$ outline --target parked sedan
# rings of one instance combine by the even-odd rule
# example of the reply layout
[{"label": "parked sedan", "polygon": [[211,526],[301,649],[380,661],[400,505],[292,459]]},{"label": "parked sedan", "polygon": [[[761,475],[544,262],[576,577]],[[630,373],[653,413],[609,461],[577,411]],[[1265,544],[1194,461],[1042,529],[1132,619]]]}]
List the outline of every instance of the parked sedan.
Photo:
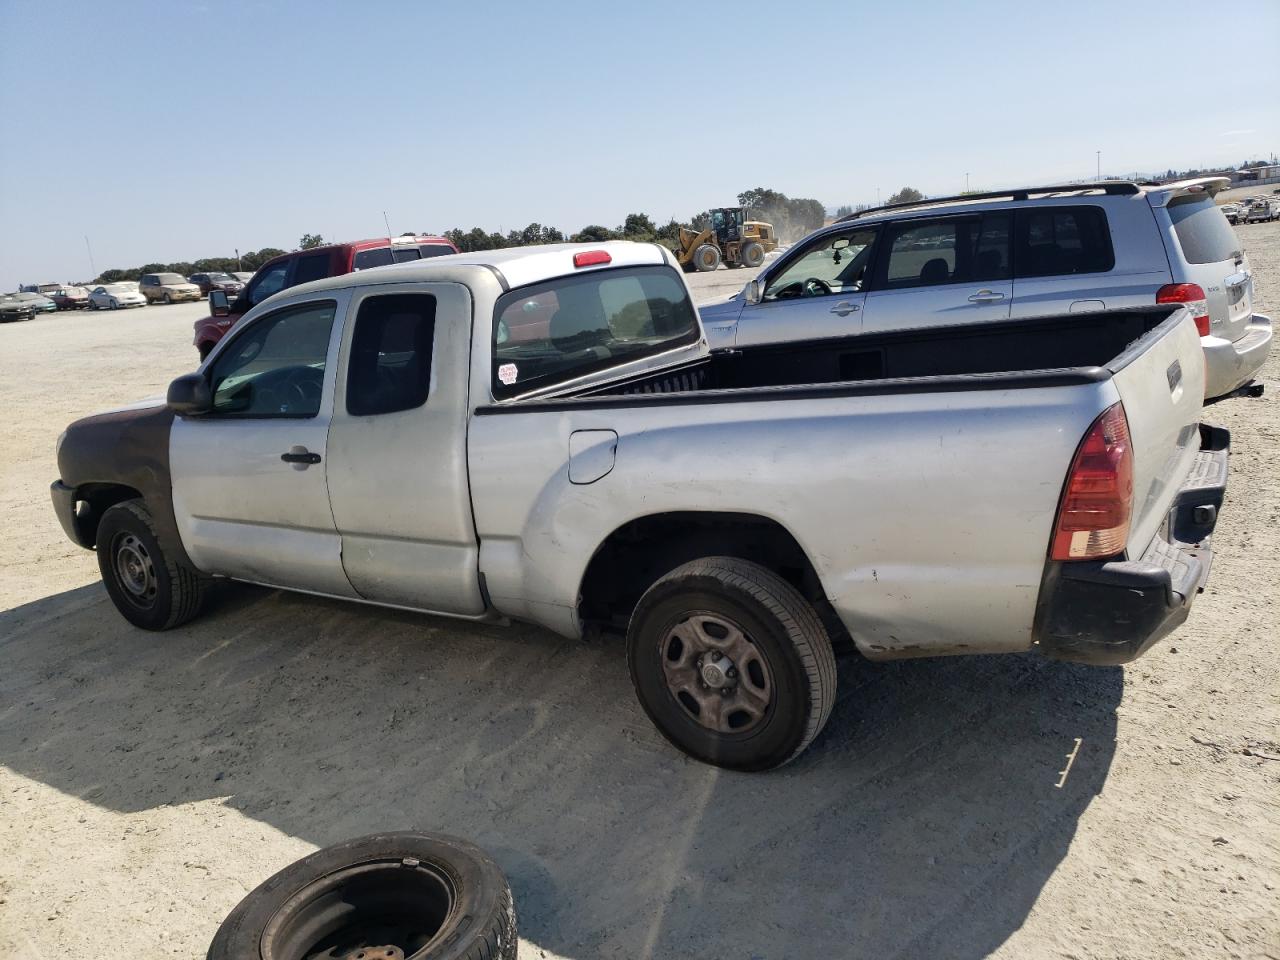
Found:
[{"label": "parked sedan", "polygon": [[55,290],[48,295],[59,310],[76,310],[88,306],[88,291],[78,286],[67,286]]},{"label": "parked sedan", "polygon": [[119,309],[146,306],[148,301],[142,294],[136,291],[131,283],[122,282],[98,286],[89,294],[88,303],[89,309]]},{"label": "parked sedan", "polygon": [[177,273],[151,273],[142,275],[139,284],[141,293],[148,303],[159,301],[170,303],[200,300],[203,295],[199,287]]},{"label": "parked sedan", "polygon": [[57,306],[55,302],[42,294],[31,292],[19,292],[13,296],[28,303],[32,306],[34,313],[51,313],[57,311]]},{"label": "parked sedan", "polygon": [[229,300],[234,300],[243,288],[244,282],[225,272],[196,273],[187,279],[198,286],[203,296],[208,296],[213,290],[221,290],[227,294]]},{"label": "parked sedan", "polygon": [[0,322],[5,322],[25,320],[30,320],[34,314],[33,308],[29,301],[19,299],[19,294],[2,294],[0,298]]}]

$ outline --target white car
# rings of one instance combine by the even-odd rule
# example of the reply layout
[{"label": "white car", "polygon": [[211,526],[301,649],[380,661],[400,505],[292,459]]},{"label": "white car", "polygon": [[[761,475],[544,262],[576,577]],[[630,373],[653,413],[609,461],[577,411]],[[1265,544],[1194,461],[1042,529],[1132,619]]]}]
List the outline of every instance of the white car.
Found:
[{"label": "white car", "polygon": [[92,310],[103,309],[111,310],[145,306],[147,302],[146,298],[138,292],[134,284],[121,282],[102,285],[95,288],[90,292],[88,300],[88,308]]}]

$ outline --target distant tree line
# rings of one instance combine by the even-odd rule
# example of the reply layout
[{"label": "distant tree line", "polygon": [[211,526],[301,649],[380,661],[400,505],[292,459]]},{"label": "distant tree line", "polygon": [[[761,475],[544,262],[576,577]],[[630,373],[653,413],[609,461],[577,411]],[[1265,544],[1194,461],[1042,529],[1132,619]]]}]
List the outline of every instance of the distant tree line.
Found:
[{"label": "distant tree line", "polygon": [[247,252],[239,257],[215,257],[169,263],[150,263],[130,269],[105,269],[92,283],[100,284],[122,281],[137,281],[143,274],[165,272],[178,273],[184,277],[203,272],[255,271],[263,264],[287,251],[277,248],[266,247],[259,250]]},{"label": "distant tree line", "polygon": [[[487,231],[480,227],[469,229],[453,228],[442,233],[463,253],[510,247],[567,242],[601,242],[609,240],[626,240],[661,243],[674,250],[678,248],[680,228],[701,231],[710,224],[710,211],[703,211],[682,222],[672,218],[661,226],[645,213],[628,213],[623,223],[612,228],[597,224],[590,224],[569,235],[559,229],[534,222],[520,230],[511,230],[506,233]],[[790,198],[777,191],[759,187],[739,194],[737,198],[748,219],[764,220],[774,225],[781,239],[794,240],[821,226],[825,219],[825,207],[819,200],[808,198]],[[199,272],[257,270],[263,263],[287,251],[268,247],[236,257],[216,257],[170,263],[151,263],[129,269],[104,270],[93,283],[104,283],[137,279],[145,273],[172,272],[186,276]],[[297,249],[311,249],[327,242],[318,233],[302,235]]]}]

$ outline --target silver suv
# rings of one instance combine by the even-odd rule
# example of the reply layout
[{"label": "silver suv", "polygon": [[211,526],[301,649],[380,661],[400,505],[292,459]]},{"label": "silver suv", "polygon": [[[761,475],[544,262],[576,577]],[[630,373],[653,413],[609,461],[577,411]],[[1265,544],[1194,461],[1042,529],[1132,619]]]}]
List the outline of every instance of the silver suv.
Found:
[{"label": "silver suv", "polygon": [[1155,303],[1187,303],[1196,316],[1206,360],[1206,398],[1218,398],[1249,387],[1268,354],[1272,336],[1271,319],[1252,313],[1252,273],[1234,232],[1212,198],[1230,182],[1225,178],[1204,178],[1162,185],[1118,181],[1028,188],[921,201],[857,213],[812,233],[768,266],[736,296],[699,308],[711,345],[722,348],[1124,308]]}]

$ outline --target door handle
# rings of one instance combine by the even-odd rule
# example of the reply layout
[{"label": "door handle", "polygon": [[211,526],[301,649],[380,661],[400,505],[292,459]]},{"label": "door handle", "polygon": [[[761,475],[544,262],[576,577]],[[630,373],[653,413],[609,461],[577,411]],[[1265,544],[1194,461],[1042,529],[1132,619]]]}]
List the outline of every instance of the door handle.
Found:
[{"label": "door handle", "polygon": [[1006,297],[1003,293],[989,290],[981,290],[967,298],[969,302],[976,303],[987,303],[1001,301]]},{"label": "door handle", "polygon": [[847,301],[841,301],[831,308],[829,312],[837,315],[843,317],[860,310],[860,305],[851,303]]},{"label": "door handle", "polygon": [[303,466],[317,464],[321,462],[321,458],[320,454],[307,451],[305,447],[294,446],[289,452],[281,454],[281,460],[287,463]]}]

